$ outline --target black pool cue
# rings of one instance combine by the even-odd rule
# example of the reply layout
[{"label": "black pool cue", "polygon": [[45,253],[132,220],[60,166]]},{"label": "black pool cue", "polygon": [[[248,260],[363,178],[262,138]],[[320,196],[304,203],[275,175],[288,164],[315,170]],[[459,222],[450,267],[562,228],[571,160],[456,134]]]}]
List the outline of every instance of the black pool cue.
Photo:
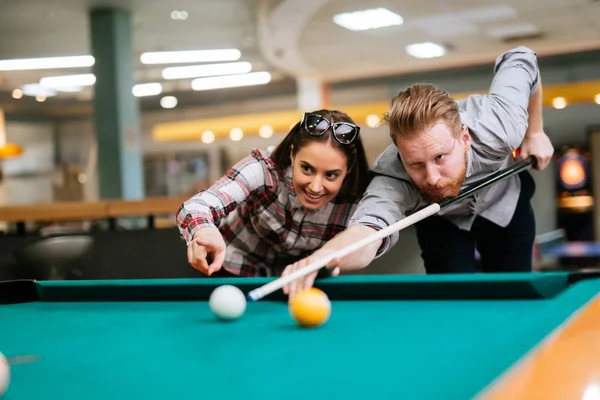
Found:
[{"label": "black pool cue", "polygon": [[492,174],[476,182],[460,192],[457,196],[445,199],[438,203],[431,204],[409,215],[397,222],[339,250],[302,268],[290,274],[279,278],[253,290],[246,295],[248,301],[256,301],[294,281],[320,269],[327,265],[330,261],[336,258],[340,258],[416,223],[430,216],[443,211],[461,201],[500,181],[519,173],[537,164],[534,157],[529,158],[521,160],[509,167]]},{"label": "black pool cue", "polygon": [[534,157],[529,157],[529,158],[521,160],[506,169],[498,171],[491,175],[481,179],[460,192],[457,196],[445,199],[440,202],[440,212],[475,194],[486,188],[487,188],[502,180],[535,166],[537,162]]}]

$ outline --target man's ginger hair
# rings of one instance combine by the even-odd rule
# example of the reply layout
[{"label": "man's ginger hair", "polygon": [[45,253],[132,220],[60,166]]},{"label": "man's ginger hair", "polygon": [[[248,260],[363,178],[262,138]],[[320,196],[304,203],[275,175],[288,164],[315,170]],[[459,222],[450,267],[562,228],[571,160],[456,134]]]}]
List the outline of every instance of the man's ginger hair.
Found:
[{"label": "man's ginger hair", "polygon": [[457,138],[460,133],[462,124],[457,103],[447,92],[431,84],[419,83],[413,85],[406,89],[401,91],[391,100],[388,111],[384,117],[390,129],[390,136],[395,144],[397,137],[409,138],[426,131],[441,120],[446,124]]}]

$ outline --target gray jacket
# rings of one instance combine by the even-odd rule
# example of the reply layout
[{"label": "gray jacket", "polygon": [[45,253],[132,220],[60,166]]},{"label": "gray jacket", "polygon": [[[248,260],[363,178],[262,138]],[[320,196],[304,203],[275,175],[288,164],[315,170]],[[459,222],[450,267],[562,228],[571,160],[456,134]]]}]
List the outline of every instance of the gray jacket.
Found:
[{"label": "gray jacket", "polygon": [[[468,166],[463,187],[515,163],[512,152],[520,146],[528,127],[528,106],[530,97],[538,87],[539,71],[535,52],[525,47],[519,47],[506,52],[497,58],[494,69],[494,76],[488,95],[475,94],[458,101],[462,123],[468,127],[472,138],[472,146],[468,153]],[[375,175],[356,211],[350,220],[349,226],[361,224],[381,229],[429,204],[427,198],[421,195],[401,163],[396,146],[392,144],[378,157],[371,170]],[[443,215],[463,230],[469,230],[477,214],[501,226],[506,226],[510,221],[515,210],[521,187],[518,176],[513,176],[490,187],[446,210]],[[399,234],[395,233],[385,239],[377,254],[378,258],[396,244]]]}]

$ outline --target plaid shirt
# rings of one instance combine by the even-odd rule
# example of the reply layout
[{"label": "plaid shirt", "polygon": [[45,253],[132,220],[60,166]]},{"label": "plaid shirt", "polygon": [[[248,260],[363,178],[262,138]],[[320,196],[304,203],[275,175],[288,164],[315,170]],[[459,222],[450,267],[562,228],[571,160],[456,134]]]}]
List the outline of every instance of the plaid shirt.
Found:
[{"label": "plaid shirt", "polygon": [[268,153],[254,150],[250,155],[239,162],[220,179],[209,188],[200,192],[182,204],[176,216],[181,235],[188,243],[199,229],[210,226],[219,228],[227,245],[223,268],[237,275],[248,276],[278,276],[287,265],[309,255],[346,228],[350,217],[356,209],[359,198],[349,203],[335,198],[318,210],[313,211],[303,208],[297,197],[292,185],[292,170],[290,166],[284,171],[277,170]]}]

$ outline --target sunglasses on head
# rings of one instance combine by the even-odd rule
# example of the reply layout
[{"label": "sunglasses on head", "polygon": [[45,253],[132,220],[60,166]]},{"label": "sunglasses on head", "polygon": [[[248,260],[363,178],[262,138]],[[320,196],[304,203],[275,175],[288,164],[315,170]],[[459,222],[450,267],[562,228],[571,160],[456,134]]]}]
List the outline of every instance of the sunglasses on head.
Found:
[{"label": "sunglasses on head", "polygon": [[331,127],[334,138],[341,144],[350,144],[355,140],[361,128],[354,124],[346,122],[336,122],[332,123],[321,115],[314,113],[305,113],[302,119],[301,124],[308,133],[313,136],[322,136]]}]

